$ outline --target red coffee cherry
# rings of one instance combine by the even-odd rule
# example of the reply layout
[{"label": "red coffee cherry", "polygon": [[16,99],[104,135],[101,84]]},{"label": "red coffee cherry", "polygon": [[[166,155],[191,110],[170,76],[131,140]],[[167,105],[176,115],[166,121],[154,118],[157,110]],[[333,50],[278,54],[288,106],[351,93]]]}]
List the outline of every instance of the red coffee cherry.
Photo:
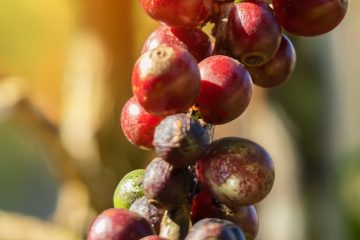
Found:
[{"label": "red coffee cherry", "polygon": [[279,21],[285,30],[291,33],[302,36],[314,36],[326,33],[335,28],[343,19],[347,11],[348,1],[346,0],[301,0],[303,1],[295,0],[273,0],[274,10]]},{"label": "red coffee cherry", "polygon": [[142,107],[148,112],[155,115],[169,115],[177,113],[185,112],[188,108],[194,104],[200,90],[200,76],[197,61],[193,58],[191,54],[181,47],[160,46],[143,54],[136,62],[133,70],[132,79],[132,87],[134,95]]},{"label": "red coffee cherry", "polygon": [[226,56],[220,55],[215,55],[205,59],[201,62],[199,64],[201,79],[201,87],[200,94],[197,100],[199,110],[204,121],[211,124],[223,124],[232,121],[242,114],[247,107],[250,101],[252,93],[252,84],[250,75],[246,69],[236,60]]},{"label": "red coffee cherry", "polygon": [[235,5],[230,12],[228,19],[228,29],[227,27],[228,37],[229,49],[234,58],[238,59],[242,63],[247,66],[259,66],[266,63],[268,61],[274,56],[280,44],[281,38],[281,30],[273,11],[268,4],[260,0],[246,0]]},{"label": "red coffee cherry", "polygon": [[211,42],[209,36],[200,29],[196,28],[178,27],[160,26],[149,36],[144,45],[142,49],[142,53],[160,46],[160,45],[177,46],[182,47],[188,50],[194,57],[198,62],[211,55],[212,51]]},{"label": "red coffee cherry", "polygon": [[159,116],[153,115],[146,112],[137,101],[135,97],[131,97],[126,103],[123,108],[121,115],[121,126],[124,133],[127,139],[133,144],[141,148],[146,149],[153,149],[153,137],[156,126],[158,125],[163,118]]},{"label": "red coffee cherry", "polygon": [[284,35],[282,35],[282,40],[279,48],[276,54],[270,61],[265,64],[261,66],[255,67],[247,67],[247,68],[251,75],[253,83],[261,87],[268,88],[272,87],[277,86],[289,79],[294,70],[296,59],[296,53],[294,48],[290,40]]}]

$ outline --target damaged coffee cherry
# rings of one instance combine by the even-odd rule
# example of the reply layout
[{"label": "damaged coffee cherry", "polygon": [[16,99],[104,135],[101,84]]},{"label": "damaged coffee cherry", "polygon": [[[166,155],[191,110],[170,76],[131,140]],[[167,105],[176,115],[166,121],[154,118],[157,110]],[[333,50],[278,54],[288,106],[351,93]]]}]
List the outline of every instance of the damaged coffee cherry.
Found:
[{"label": "damaged coffee cherry", "polygon": [[187,168],[175,168],[170,164],[164,160],[160,158],[156,158],[147,166],[144,179],[144,191],[147,198],[152,204],[159,205],[168,209],[173,209],[181,205],[185,201],[188,194],[191,182],[191,174]]},{"label": "damaged coffee cherry", "polygon": [[143,237],[155,234],[155,231],[150,224],[147,219],[135,213],[125,209],[116,209],[112,208],[106,210],[96,217],[90,228],[87,236],[87,240],[105,240],[109,239],[124,240],[137,240]]},{"label": "damaged coffee cherry", "polygon": [[200,160],[197,160],[196,171],[200,184],[216,199],[227,206],[232,209],[236,209],[241,205],[250,205],[258,202],[267,196],[271,189],[274,181],[274,166],[271,158],[264,148],[257,144],[249,140],[235,137],[228,137],[214,141]]},{"label": "damaged coffee cherry", "polygon": [[160,230],[160,224],[165,211],[166,210],[162,208],[149,203],[148,199],[144,196],[135,201],[130,207],[129,210],[135,212],[144,217],[147,218],[152,225],[156,231],[158,234]]},{"label": "damaged coffee cherry", "polygon": [[211,41],[208,35],[200,29],[196,28],[176,27],[160,26],[149,36],[144,45],[142,49],[142,53],[160,46],[161,45],[176,46],[181,47],[186,49],[193,55],[195,59],[199,62],[205,58],[210,56],[212,52]]},{"label": "damaged coffee cherry", "polygon": [[175,114],[177,115],[168,116],[156,127],[154,135],[154,141],[153,143],[159,156],[172,165],[177,168],[187,167],[189,165],[194,164],[210,141],[209,136],[205,130],[198,121],[185,114]]},{"label": "damaged coffee cherry", "polygon": [[113,200],[115,209],[116,208],[124,208],[128,209],[135,200],[143,196],[144,196],[144,191],[143,182],[145,173],[145,169],[138,169],[132,171],[125,175],[119,183],[114,193]]},{"label": "damaged coffee cherry", "polygon": [[193,225],[185,239],[186,240],[207,240],[211,239],[222,240],[245,240],[244,234],[241,228],[233,223],[229,221],[221,219],[215,218],[208,218],[201,220],[194,225]]}]

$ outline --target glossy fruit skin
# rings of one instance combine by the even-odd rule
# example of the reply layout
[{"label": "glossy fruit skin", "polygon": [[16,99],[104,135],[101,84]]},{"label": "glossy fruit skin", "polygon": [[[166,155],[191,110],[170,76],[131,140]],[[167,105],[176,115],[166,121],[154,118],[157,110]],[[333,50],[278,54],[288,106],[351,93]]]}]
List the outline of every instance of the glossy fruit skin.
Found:
[{"label": "glossy fruit skin", "polygon": [[248,71],[249,71],[252,78],[253,83],[261,87],[268,88],[277,86],[288,80],[291,76],[295,67],[296,59],[296,53],[292,43],[289,38],[282,34],[282,38],[280,46],[277,52],[273,58],[265,64],[261,66],[255,67],[247,67]]},{"label": "glossy fruit skin", "polygon": [[168,240],[157,235],[151,235],[153,236],[149,236],[139,239],[142,240]]},{"label": "glossy fruit skin", "polygon": [[243,113],[247,107],[250,101],[252,93],[252,86],[251,77],[248,71],[235,59],[221,55],[215,55],[205,59],[199,63],[199,67],[201,79],[201,87],[200,94],[197,100],[199,110],[204,121],[214,125],[227,123],[235,119]]},{"label": "glossy fruit skin", "polygon": [[175,0],[139,0],[142,7],[147,14],[155,20],[166,24],[170,26],[181,26],[194,27],[202,23],[209,15],[209,9],[204,0],[181,0],[183,1]]},{"label": "glossy fruit skin", "polygon": [[223,240],[245,240],[244,235],[240,227],[229,221],[221,219],[213,218],[208,218],[201,220],[194,225],[193,226],[184,240],[206,240],[210,239]]},{"label": "glossy fruit skin", "polygon": [[242,229],[245,235],[246,239],[247,240],[255,240],[259,230],[259,222],[256,210],[254,206],[252,205],[248,205],[250,206],[243,206],[236,210],[232,211],[226,211],[223,217],[225,219],[235,223],[236,224]]},{"label": "glossy fruit skin", "polygon": [[145,195],[150,202],[150,203],[164,207],[168,209],[173,209],[181,205],[185,200],[188,194],[190,188],[191,180],[191,174],[187,168],[175,168],[167,162],[160,158],[156,158],[147,166],[144,179],[144,189]]},{"label": "glossy fruit skin", "polygon": [[178,27],[160,26],[148,37],[142,49],[142,54],[149,50],[153,49],[161,45],[176,46],[181,47],[186,49],[193,55],[195,59],[199,62],[212,54],[212,49],[211,42],[209,36],[200,29],[196,28]]},{"label": "glossy fruit skin", "polygon": [[202,158],[197,161],[196,168],[197,176],[201,185],[216,199],[227,206],[231,209],[237,209],[243,205],[250,205],[258,202],[267,196],[271,189],[275,178],[273,162],[266,150],[259,145],[249,140],[235,137],[227,137],[215,141],[211,144]]},{"label": "glossy fruit skin", "polygon": [[106,240],[110,239],[117,240],[137,240],[143,237],[156,234],[154,230],[149,222],[143,217],[135,213],[125,209],[116,209],[112,208],[104,211],[99,215],[96,218],[92,224],[88,232],[87,240]]},{"label": "glossy fruit skin", "polygon": [[163,118],[159,116],[153,115],[146,112],[137,101],[135,97],[131,97],[126,103],[123,107],[120,120],[122,129],[127,139],[133,144],[143,149],[152,149],[154,148],[152,143],[154,134],[155,128],[160,122]]},{"label": "glossy fruit skin", "polygon": [[138,169],[130,172],[123,177],[119,183],[114,193],[113,200],[115,209],[116,208],[123,208],[128,209],[135,200],[143,196],[144,196],[144,192],[143,183],[145,173],[145,169]]},{"label": "glossy fruit skin", "polygon": [[259,66],[266,63],[268,61],[274,56],[280,44],[281,36],[281,28],[272,10],[267,3],[260,0],[245,0],[235,5],[229,13],[227,31],[229,50],[233,57],[237,59],[246,66]]},{"label": "glossy fruit skin", "polygon": [[314,36],[326,33],[335,28],[343,19],[347,11],[348,1],[346,0],[305,0],[301,1],[295,0],[273,0],[274,10],[279,21],[285,30],[296,35],[303,36]]},{"label": "glossy fruit skin", "polygon": [[132,79],[132,88],[134,95],[142,107],[151,114],[158,115],[169,115],[177,113],[185,112],[189,107],[193,105],[200,90],[200,74],[197,65],[197,61],[193,58],[191,54],[181,47],[160,46],[143,54],[136,62],[133,70]]},{"label": "glossy fruit skin", "polygon": [[176,114],[167,117],[156,127],[154,135],[154,144],[156,151],[160,157],[176,168],[182,168],[195,163],[195,162],[200,156],[210,141],[209,136],[199,122],[186,114]]},{"label": "glossy fruit skin", "polygon": [[243,206],[236,210],[232,210],[227,207],[214,199],[205,191],[201,191],[198,195],[195,196],[192,202],[191,218],[193,224],[204,218],[218,218],[227,220],[232,222],[238,225],[243,231],[245,235],[247,240],[252,240],[256,238],[259,228],[259,223],[258,218],[255,207],[252,205],[247,206]]},{"label": "glossy fruit skin", "polygon": [[129,210],[135,212],[144,217],[147,218],[152,225],[158,234],[160,231],[160,227],[161,221],[165,211],[165,209],[159,207],[149,203],[149,202],[145,196],[144,196],[140,198],[139,198],[130,206]]}]

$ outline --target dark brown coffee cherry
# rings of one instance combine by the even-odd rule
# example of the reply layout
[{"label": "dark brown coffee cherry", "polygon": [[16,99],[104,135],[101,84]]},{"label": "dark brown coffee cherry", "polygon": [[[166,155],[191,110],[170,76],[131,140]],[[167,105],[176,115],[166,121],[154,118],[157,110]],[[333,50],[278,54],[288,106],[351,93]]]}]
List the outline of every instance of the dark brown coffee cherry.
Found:
[{"label": "dark brown coffee cherry", "polygon": [[148,199],[144,196],[135,201],[130,207],[129,210],[135,212],[148,219],[158,234],[160,230],[160,224],[165,211],[166,210],[158,206],[152,205],[154,204],[149,203]]},{"label": "dark brown coffee cherry", "polygon": [[155,130],[153,143],[159,156],[172,165],[177,168],[186,167],[189,165],[194,164],[210,141],[209,136],[199,122],[186,114],[177,114],[175,115],[169,116],[162,120]]},{"label": "dark brown coffee cherry", "polygon": [[181,205],[185,201],[189,191],[191,182],[191,176],[190,171],[186,168],[175,168],[170,164],[164,160],[160,158],[156,158],[147,166],[143,183],[145,195],[150,202],[156,205],[158,204],[168,209],[173,209]]}]

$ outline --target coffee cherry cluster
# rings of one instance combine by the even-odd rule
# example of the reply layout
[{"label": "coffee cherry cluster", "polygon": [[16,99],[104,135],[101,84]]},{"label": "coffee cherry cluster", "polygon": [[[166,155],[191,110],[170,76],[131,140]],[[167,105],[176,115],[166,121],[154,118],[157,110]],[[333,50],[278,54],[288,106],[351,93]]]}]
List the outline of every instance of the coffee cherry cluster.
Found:
[{"label": "coffee cherry cluster", "polygon": [[[158,155],[146,168],[132,171],[121,180],[114,194],[114,208],[106,210],[97,217],[90,228],[87,239],[92,240],[114,239],[119,240],[179,240],[203,240],[207,239],[232,240],[255,239],[259,228],[257,215],[254,205],[266,197],[274,184],[274,167],[271,157],[265,149],[250,140],[236,137],[227,137],[213,141],[214,125],[225,124],[239,117],[246,109],[251,99],[253,83],[266,88],[277,86],[288,79],[293,72],[296,56],[292,43],[281,30],[300,36],[314,36],[328,32],[340,23],[347,11],[347,0],[245,0],[241,1],[221,0],[139,0],[142,7],[149,16],[162,23],[147,39],[133,69],[131,84],[134,96],[128,100],[121,113],[121,125],[127,139],[136,146],[145,149],[155,149]],[[200,28],[209,22],[214,24],[213,34],[215,38],[215,45],[211,42],[210,37]]]}]

